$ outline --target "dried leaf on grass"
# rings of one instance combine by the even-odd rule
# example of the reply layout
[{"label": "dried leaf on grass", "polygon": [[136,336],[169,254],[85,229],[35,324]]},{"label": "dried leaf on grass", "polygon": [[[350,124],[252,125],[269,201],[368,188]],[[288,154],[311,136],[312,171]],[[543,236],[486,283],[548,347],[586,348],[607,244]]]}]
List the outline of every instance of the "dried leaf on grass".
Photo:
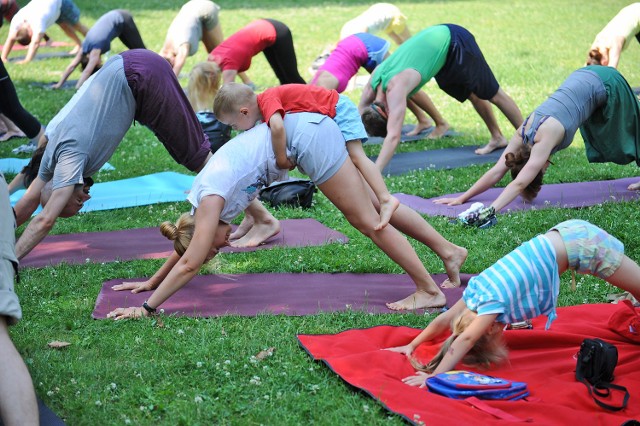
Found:
[{"label": "dried leaf on grass", "polygon": [[275,351],[275,347],[272,347],[265,350],[259,352],[255,357],[256,359],[261,360],[265,359],[267,357],[272,356],[274,351]]},{"label": "dried leaf on grass", "polygon": [[62,341],[52,341],[48,343],[48,346],[51,348],[58,349],[66,347],[71,345],[71,343]]}]

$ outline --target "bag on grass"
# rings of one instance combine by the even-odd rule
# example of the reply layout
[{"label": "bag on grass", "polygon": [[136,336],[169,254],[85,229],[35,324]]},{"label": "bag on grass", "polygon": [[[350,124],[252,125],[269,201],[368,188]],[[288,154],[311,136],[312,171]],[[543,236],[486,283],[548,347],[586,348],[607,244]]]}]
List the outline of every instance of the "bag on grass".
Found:
[{"label": "bag on grass", "polygon": [[[614,377],[613,373],[618,360],[618,352],[615,346],[600,339],[589,339],[584,339],[576,356],[577,360],[575,375],[577,380],[581,382],[587,386],[589,393],[597,404],[606,409],[613,411],[619,411],[626,407],[629,397],[629,393],[625,387],[612,384]],[[597,396],[602,397],[606,397],[610,395],[612,389],[623,391],[625,395],[620,406],[616,406],[605,403],[597,399]]]},{"label": "bag on grass", "polygon": [[312,203],[313,193],[317,191],[314,183],[308,180],[298,179],[274,183],[262,189],[259,195],[259,199],[269,203],[272,207],[277,208],[283,205],[294,207],[310,208]]},{"label": "bag on grass", "polygon": [[471,397],[475,397],[479,399],[498,400],[515,400],[523,398],[529,395],[526,383],[522,382],[516,382],[468,371],[460,370],[454,370],[429,377],[426,381],[427,388],[432,392],[455,399],[463,399]]}]

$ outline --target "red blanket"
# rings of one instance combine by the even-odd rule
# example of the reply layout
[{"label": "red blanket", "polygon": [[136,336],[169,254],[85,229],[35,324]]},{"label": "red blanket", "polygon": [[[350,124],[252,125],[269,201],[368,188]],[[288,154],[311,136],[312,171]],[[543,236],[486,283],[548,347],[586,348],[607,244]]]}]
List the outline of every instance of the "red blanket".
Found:
[{"label": "red blanket", "polygon": [[[625,420],[640,419],[640,347],[611,330],[607,325],[610,315],[622,307],[611,304],[600,304],[558,308],[558,318],[549,330],[544,330],[546,317],[540,317],[533,321],[534,330],[511,330],[504,333],[510,352],[510,364],[493,368],[489,371],[479,371],[486,374],[527,383],[531,394],[527,401],[485,401],[489,405],[521,419],[531,419],[535,424],[556,425],[621,425]],[[298,335],[299,342],[314,359],[323,361],[349,384],[361,389],[382,403],[387,409],[400,415],[415,424],[438,425],[505,425],[513,422],[500,419],[470,406],[467,402],[451,399],[431,393],[426,390],[405,385],[399,379],[413,374],[414,370],[404,355],[379,349],[407,344],[421,330],[405,327],[379,326],[374,328],[349,330],[333,335]],[[627,408],[620,412],[611,412],[598,407],[591,398],[585,385],[575,380],[576,353],[583,339],[588,337],[598,337],[616,345],[619,354],[614,383],[625,386],[631,394]],[[426,343],[418,348],[421,358],[428,358],[438,350],[438,344]],[[607,402],[616,404],[621,401],[617,397]]]}]

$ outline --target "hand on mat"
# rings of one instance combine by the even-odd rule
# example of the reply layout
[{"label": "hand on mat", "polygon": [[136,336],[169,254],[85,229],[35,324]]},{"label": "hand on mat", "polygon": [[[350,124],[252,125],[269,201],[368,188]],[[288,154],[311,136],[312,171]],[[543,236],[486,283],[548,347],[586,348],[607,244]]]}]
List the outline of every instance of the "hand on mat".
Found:
[{"label": "hand on mat", "polygon": [[443,204],[451,206],[459,205],[463,203],[459,198],[440,198],[432,201],[436,204]]},{"label": "hand on mat", "polygon": [[432,375],[425,372],[420,371],[416,371],[416,374],[413,376],[409,376],[402,379],[402,382],[408,385],[413,386],[425,387],[425,380]]},{"label": "hand on mat", "polygon": [[389,351],[396,352],[409,356],[413,353],[414,348],[410,345],[405,345],[403,346],[395,347],[385,348],[382,350],[387,350]]},{"label": "hand on mat", "polygon": [[150,280],[142,282],[125,282],[112,286],[112,290],[116,291],[131,290],[131,292],[135,294],[145,291],[149,291],[154,289],[158,286],[152,284]]},{"label": "hand on mat", "polygon": [[141,307],[131,307],[127,308],[118,308],[114,310],[107,314],[107,318],[112,318],[115,320],[128,319],[130,318],[135,319],[144,317],[148,315],[147,311]]}]

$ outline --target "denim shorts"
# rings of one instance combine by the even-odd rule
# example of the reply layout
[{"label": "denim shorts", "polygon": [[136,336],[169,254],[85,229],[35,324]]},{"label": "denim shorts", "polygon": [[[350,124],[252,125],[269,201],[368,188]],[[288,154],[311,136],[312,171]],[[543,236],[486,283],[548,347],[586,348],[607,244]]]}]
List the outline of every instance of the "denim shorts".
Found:
[{"label": "denim shorts", "polygon": [[80,16],[80,11],[77,5],[71,0],[61,0],[61,6],[60,15],[56,23],[67,23],[73,25],[79,22]]},{"label": "denim shorts", "polygon": [[333,118],[343,135],[346,142],[359,139],[363,144],[368,138],[361,117],[355,104],[345,95],[340,95],[336,107],[336,116]]}]

